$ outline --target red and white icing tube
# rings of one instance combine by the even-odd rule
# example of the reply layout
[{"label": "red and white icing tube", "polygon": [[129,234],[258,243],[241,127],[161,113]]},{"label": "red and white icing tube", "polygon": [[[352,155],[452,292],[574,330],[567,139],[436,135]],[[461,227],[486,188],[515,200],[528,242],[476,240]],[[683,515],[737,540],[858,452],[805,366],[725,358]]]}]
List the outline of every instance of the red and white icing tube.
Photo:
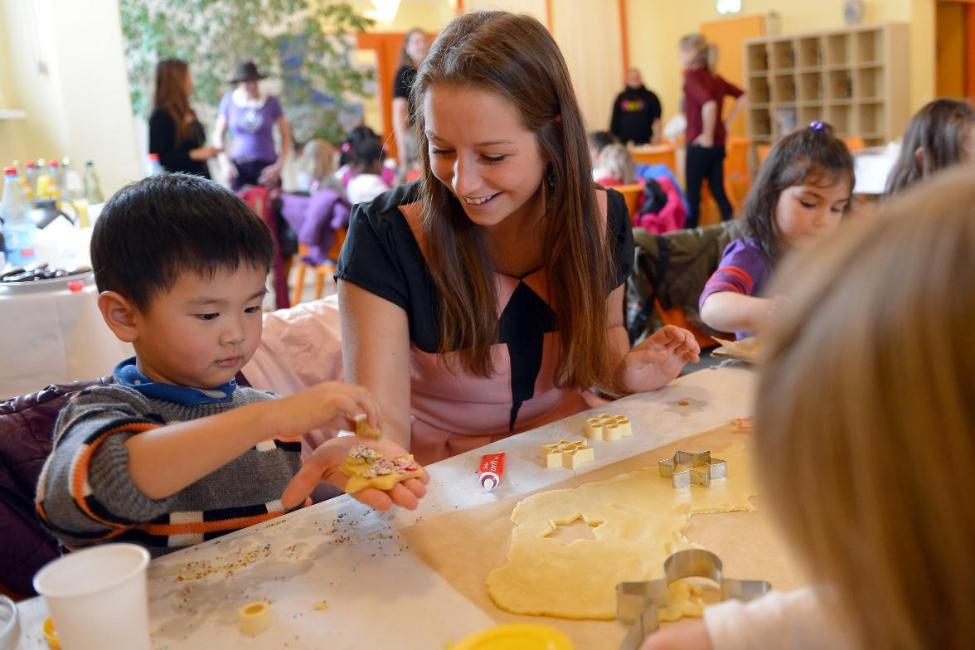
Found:
[{"label": "red and white icing tube", "polygon": [[482,456],[479,472],[479,481],[481,485],[485,490],[490,491],[499,485],[504,472],[505,451],[500,453],[488,454]]}]

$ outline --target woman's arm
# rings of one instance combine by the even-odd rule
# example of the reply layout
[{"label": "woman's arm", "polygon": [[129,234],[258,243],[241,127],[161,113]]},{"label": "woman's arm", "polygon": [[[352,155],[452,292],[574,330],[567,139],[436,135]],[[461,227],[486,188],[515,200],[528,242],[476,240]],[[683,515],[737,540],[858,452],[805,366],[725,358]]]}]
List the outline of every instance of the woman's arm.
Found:
[{"label": "woman's arm", "polygon": [[348,281],[339,280],[338,291],[341,317],[343,359],[346,381],[364,386],[374,395],[381,406],[384,436],[409,451],[411,441],[410,408],[411,396],[409,326],[406,312],[398,306]]},{"label": "woman's arm", "polygon": [[408,103],[406,99],[401,97],[394,97],[392,104],[392,117],[394,134],[396,139],[397,147],[397,155],[400,171],[405,170],[407,163],[405,141],[409,126]]},{"label": "woman's arm", "polygon": [[734,103],[725,120],[726,131],[737,115],[744,107],[747,102],[747,93],[743,93],[736,98]]},{"label": "woman's arm", "polygon": [[700,311],[703,322],[712,328],[724,332],[736,332],[753,331],[762,327],[768,319],[772,304],[771,300],[748,295],[731,291],[721,291],[709,295],[705,300]]},{"label": "woman's arm", "polygon": [[215,125],[213,139],[215,146],[220,152],[219,159],[222,169],[225,170],[228,181],[233,181],[237,175],[237,170],[230,158],[226,138],[228,131],[228,122],[225,114],[221,113],[217,117]]},{"label": "woman's arm", "polygon": [[707,148],[714,146],[714,131],[717,121],[717,103],[713,100],[709,100],[703,104],[701,109],[702,117],[702,133],[691,143]]},{"label": "woman's arm", "polygon": [[281,149],[275,162],[271,165],[263,169],[259,178],[259,182],[264,183],[276,183],[280,177],[281,171],[290,153],[292,146],[290,127],[286,117],[282,114],[275,123],[279,131]]}]

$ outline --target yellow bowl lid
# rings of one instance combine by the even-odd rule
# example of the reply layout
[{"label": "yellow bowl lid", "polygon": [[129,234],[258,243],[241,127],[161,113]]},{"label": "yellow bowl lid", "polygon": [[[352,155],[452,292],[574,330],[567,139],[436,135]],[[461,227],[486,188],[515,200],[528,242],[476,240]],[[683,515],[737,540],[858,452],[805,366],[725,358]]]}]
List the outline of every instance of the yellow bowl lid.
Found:
[{"label": "yellow bowl lid", "polygon": [[454,646],[452,650],[574,650],[574,646],[568,637],[560,631],[547,626],[535,624],[505,624],[474,633],[465,638]]}]

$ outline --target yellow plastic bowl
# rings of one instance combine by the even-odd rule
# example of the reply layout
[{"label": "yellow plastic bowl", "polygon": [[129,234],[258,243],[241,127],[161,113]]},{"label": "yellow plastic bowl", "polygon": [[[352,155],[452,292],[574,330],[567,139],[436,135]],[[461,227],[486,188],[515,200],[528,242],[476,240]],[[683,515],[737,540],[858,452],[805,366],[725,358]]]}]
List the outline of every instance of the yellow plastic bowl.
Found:
[{"label": "yellow plastic bowl", "polygon": [[568,637],[560,631],[550,627],[536,624],[505,624],[477,632],[465,638],[453,647],[453,650],[574,650],[574,646]]}]

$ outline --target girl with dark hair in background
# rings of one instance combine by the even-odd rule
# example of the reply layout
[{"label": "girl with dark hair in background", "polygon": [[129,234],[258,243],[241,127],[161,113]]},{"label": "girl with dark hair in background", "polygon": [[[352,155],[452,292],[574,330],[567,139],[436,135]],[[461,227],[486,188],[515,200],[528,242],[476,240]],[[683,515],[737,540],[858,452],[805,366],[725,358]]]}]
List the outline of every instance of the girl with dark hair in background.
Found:
[{"label": "girl with dark hair in background", "polygon": [[413,28],[406,33],[400,55],[399,65],[394,82],[393,89],[392,116],[394,133],[396,140],[400,174],[405,175],[412,164],[416,162],[418,157],[416,136],[412,129],[415,119],[414,112],[415,108],[411,95],[411,90],[419,67],[426,56],[430,46],[428,37],[420,28]]},{"label": "girl with dark hair in background", "polygon": [[887,179],[886,195],[890,196],[903,190],[931,174],[947,167],[963,162],[975,161],[975,108],[969,102],[944,98],[934,100],[923,107],[913,116],[908,125],[902,142],[900,154]]}]

